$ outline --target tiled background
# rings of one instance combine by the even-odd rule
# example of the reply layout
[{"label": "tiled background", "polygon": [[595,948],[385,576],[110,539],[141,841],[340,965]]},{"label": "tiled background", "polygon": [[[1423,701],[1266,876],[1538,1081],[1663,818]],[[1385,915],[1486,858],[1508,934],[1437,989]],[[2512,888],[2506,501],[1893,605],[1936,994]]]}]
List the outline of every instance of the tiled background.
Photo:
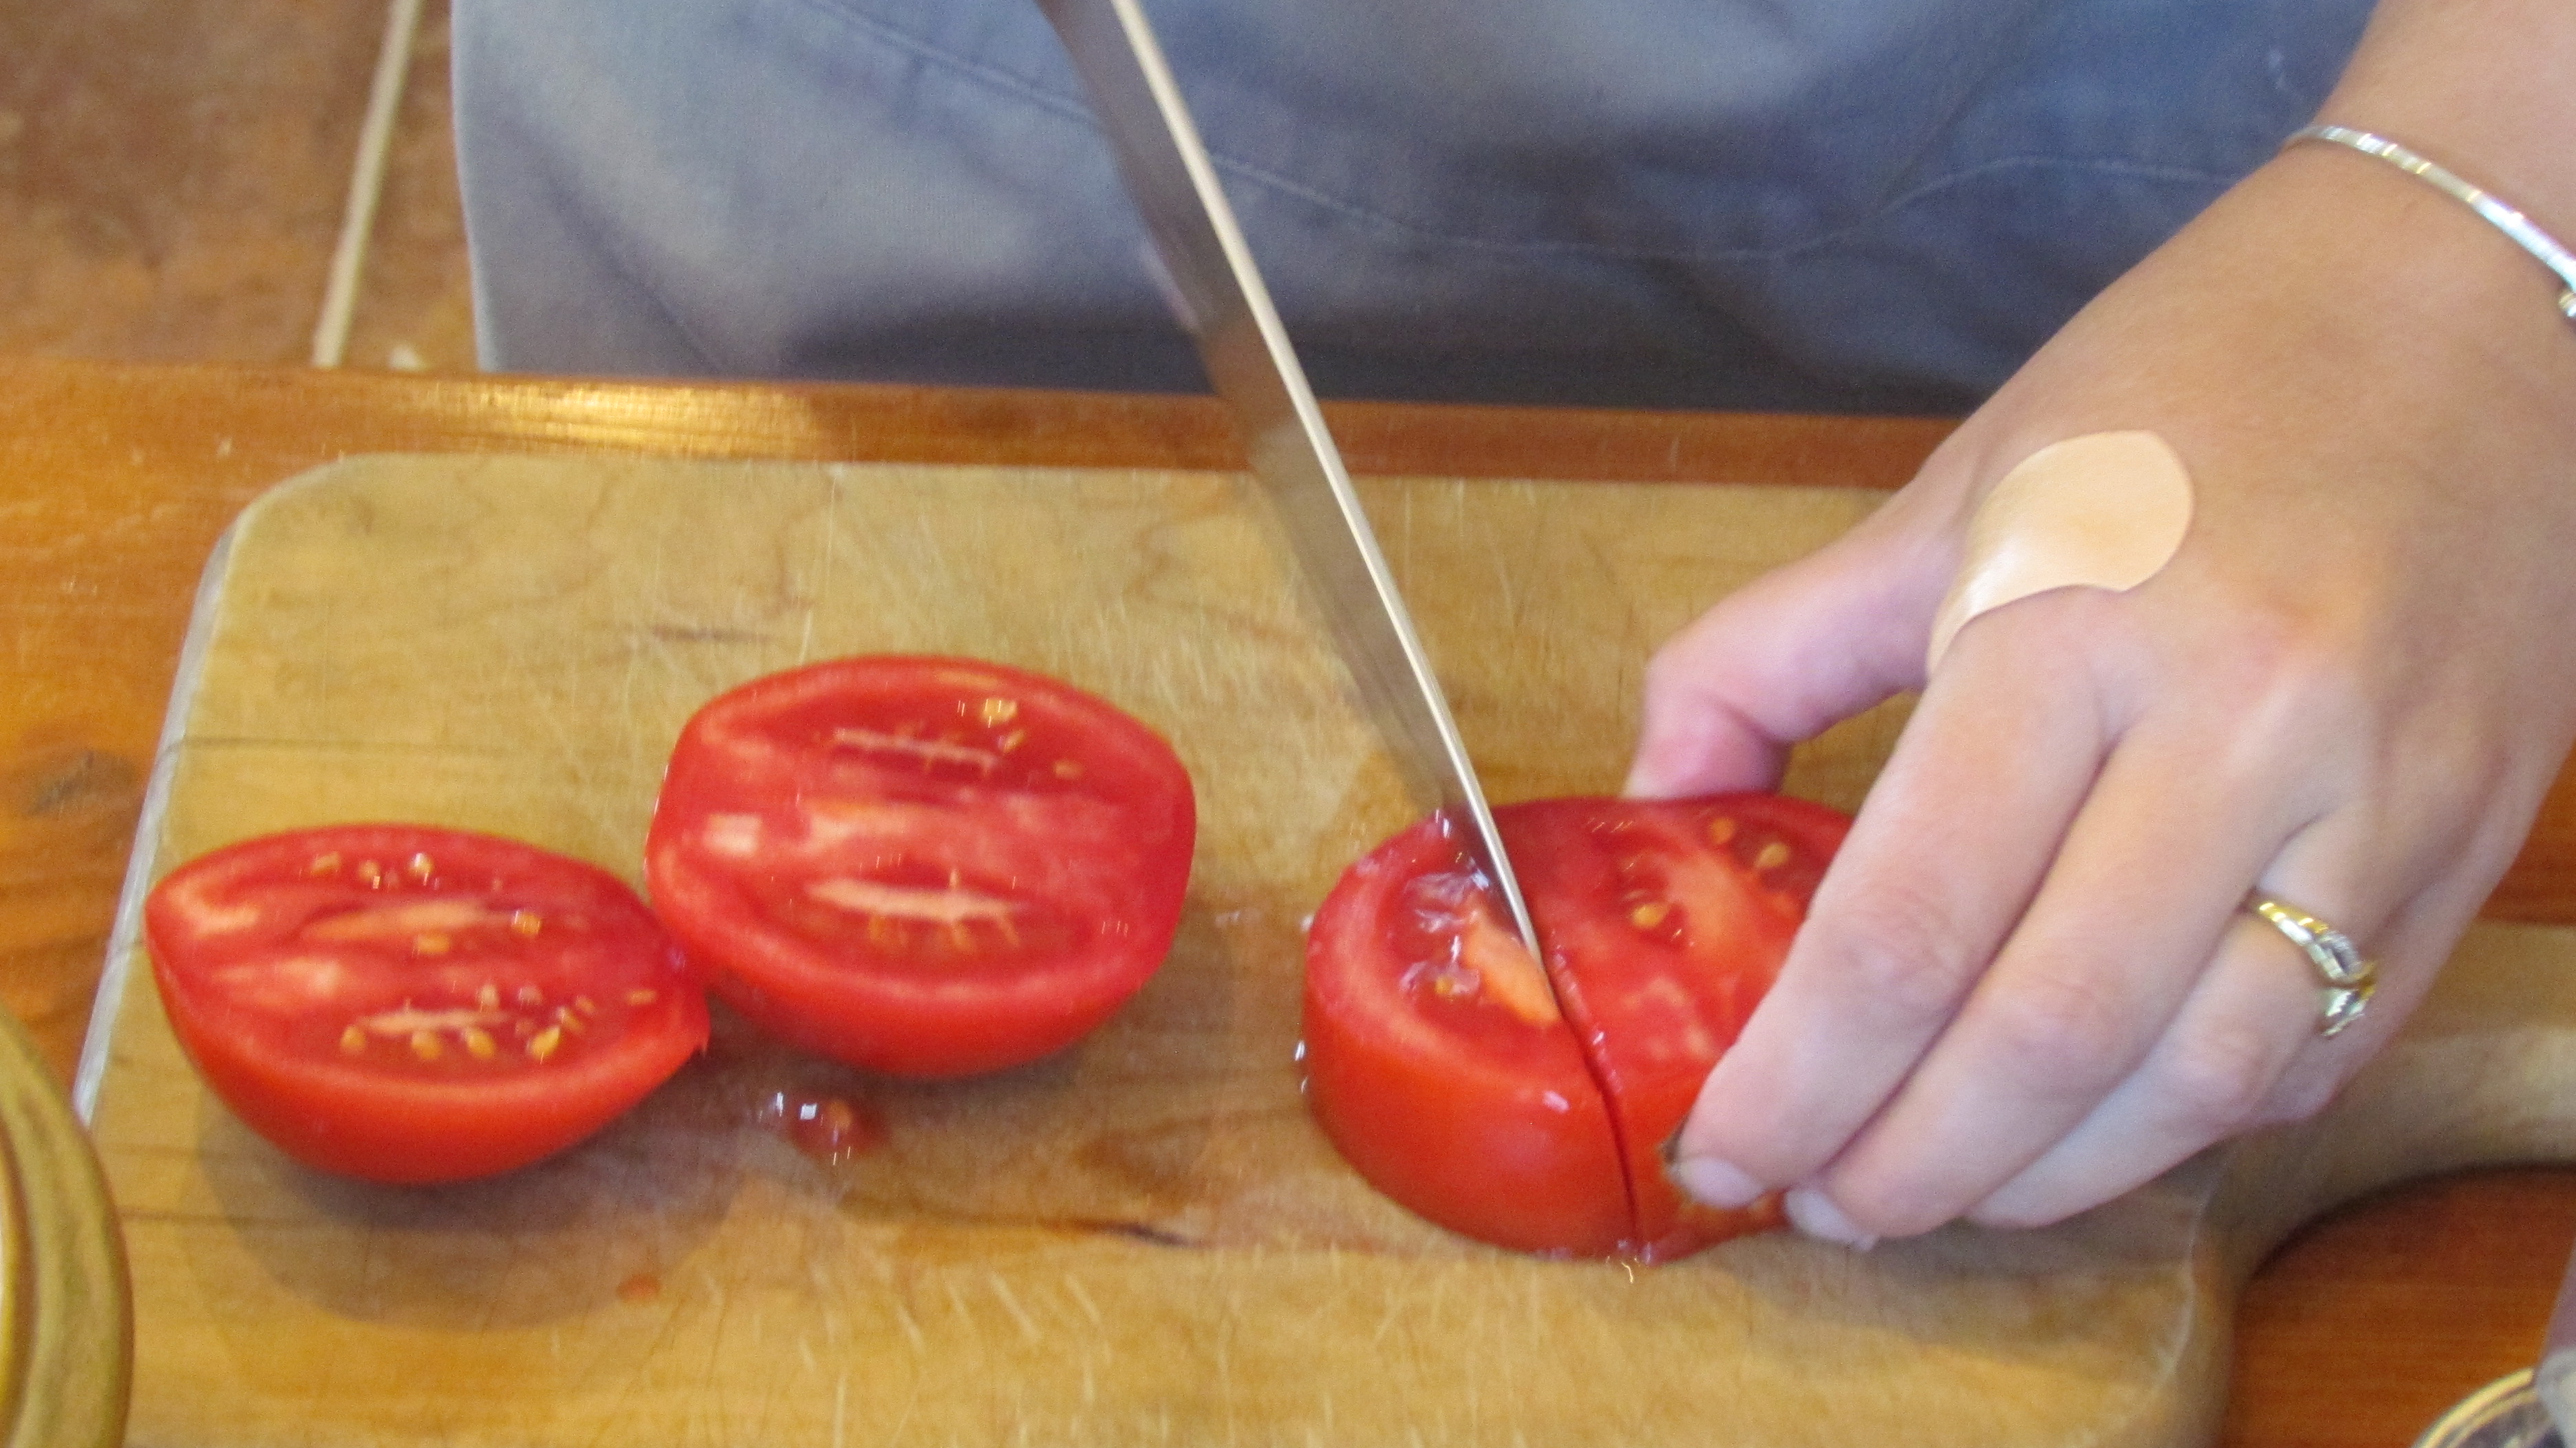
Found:
[{"label": "tiled background", "polygon": [[[0,353],[129,360],[296,362],[311,359],[390,16],[389,0],[0,0]],[[424,0],[411,37],[411,60],[384,156],[384,182],[353,293],[344,359],[349,366],[468,370],[474,365],[467,276],[449,127],[446,0]]]}]

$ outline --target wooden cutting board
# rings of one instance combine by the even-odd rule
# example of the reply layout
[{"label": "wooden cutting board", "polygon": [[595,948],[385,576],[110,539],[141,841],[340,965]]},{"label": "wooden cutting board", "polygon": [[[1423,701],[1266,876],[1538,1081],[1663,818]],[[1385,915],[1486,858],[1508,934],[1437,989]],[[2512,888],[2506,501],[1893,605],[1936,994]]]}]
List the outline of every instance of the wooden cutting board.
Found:
[{"label": "wooden cutting board", "polygon": [[[2234,1291],[2268,1245],[2322,1207],[2406,1174],[2477,1162],[2576,1155],[2576,935],[2482,926],[2404,1039],[2320,1121],[2201,1158],[2129,1198],[2046,1232],[1947,1231],[1859,1255],[1782,1235],[1738,1242],[1664,1269],[1529,1260],[1447,1236],[1377,1198],[1341,1164],[1302,1111],[1294,1062],[1302,921],[1345,863],[1412,814],[1289,575],[1259,502],[1224,475],[393,457],[350,460],[283,486],[243,516],[208,573],[136,858],[136,885],[221,842],[296,825],[387,817],[511,833],[635,877],[662,759],[687,714],[730,684],[809,659],[876,650],[968,653],[1050,672],[1110,697],[1168,734],[1198,781],[1203,829],[1186,920],[1171,963],[1112,1024],[1061,1057],[974,1083],[927,1086],[873,1079],[776,1049],[728,1019],[710,1055],[589,1146],[508,1179],[441,1190],[386,1190],[305,1173],[252,1137],[202,1092],[169,1035],[138,952],[131,887],[79,1086],[127,1230],[137,1308],[132,1441],[209,1448],[278,1444],[1677,1444],[2136,1445],[2201,1442],[2217,1421]],[[1845,491],[1403,480],[1365,488],[1488,785],[1499,800],[1616,788],[1649,648],[1727,588],[1846,529],[1876,498]],[[1803,753],[1791,787],[1852,806],[1899,722],[1881,710]],[[800,1150],[777,1107],[838,1099],[883,1141],[843,1161]]]}]

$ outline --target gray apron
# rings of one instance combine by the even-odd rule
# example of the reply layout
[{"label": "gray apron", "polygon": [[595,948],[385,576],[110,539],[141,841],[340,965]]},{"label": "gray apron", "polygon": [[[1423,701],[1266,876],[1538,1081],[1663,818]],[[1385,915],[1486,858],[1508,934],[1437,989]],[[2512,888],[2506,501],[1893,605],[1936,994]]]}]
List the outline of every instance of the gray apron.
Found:
[{"label": "gray apron", "polygon": [[[1307,366],[1326,395],[1677,407],[1948,411],[1973,406],[2080,306],[2309,121],[2359,35],[2368,0],[1163,0],[1151,9]],[[1134,390],[1198,390],[1198,367],[1158,291],[1140,232],[1051,32],[1027,0],[454,0],[457,129],[485,363],[512,370],[878,379]]]}]

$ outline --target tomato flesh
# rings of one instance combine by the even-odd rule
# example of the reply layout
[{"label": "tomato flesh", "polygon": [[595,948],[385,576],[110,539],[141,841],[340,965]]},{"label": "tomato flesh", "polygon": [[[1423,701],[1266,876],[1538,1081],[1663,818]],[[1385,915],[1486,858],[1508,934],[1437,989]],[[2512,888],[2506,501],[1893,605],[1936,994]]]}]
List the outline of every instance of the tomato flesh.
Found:
[{"label": "tomato flesh", "polygon": [[627,886],[590,865],[500,837],[403,825],[349,825],[269,836],[220,849],[173,870],[146,900],[145,923],[157,984],[176,1036],[210,1086],[246,1124],[308,1166],[386,1182],[425,1183],[488,1175],[526,1165],[582,1140],[640,1101],[706,1043],[708,1025],[702,990],[680,949]]},{"label": "tomato flesh", "polygon": [[803,1049],[877,1071],[932,1078],[1017,1066],[1068,1045],[1097,1026],[1160,967],[1178,927],[1196,830],[1188,772],[1159,735],[1100,699],[1044,676],[972,660],[878,655],[833,661],[755,680],[711,702],[689,722],[675,748],[647,846],[647,874],[656,906],[690,950],[714,968],[716,992],[752,1020]]},{"label": "tomato flesh", "polygon": [[1776,1201],[1733,1213],[1702,1207],[1676,1192],[1663,1168],[1662,1146],[1684,1121],[1708,1073],[1735,1040],[1777,974],[1825,866],[1848,826],[1843,817],[1822,807],[1775,795],[1736,795],[1684,801],[1545,801],[1521,807],[1505,836],[1541,934],[1559,996],[1614,1114],[1636,1220],[1628,1252],[1648,1262],[1679,1257],[1717,1240],[1779,1223]]},{"label": "tomato flesh", "polygon": [[[1663,1171],[1661,1149],[1772,981],[1847,820],[1825,808],[1767,794],[1680,801],[1550,800],[1507,806],[1496,814],[1546,952],[1545,978],[1510,933],[1444,818],[1426,820],[1353,866],[1319,912],[1310,934],[1305,1023],[1310,1103],[1339,1150],[1383,1192],[1428,1218],[1486,1241],[1527,1250],[1663,1261],[1780,1221],[1776,1201],[1729,1213],[1702,1207],[1677,1194]],[[1563,1100],[1563,1112],[1538,1119],[1532,1101]]]},{"label": "tomato flesh", "polygon": [[1598,1256],[1616,1253],[1632,1225],[1618,1149],[1602,1097],[1537,967],[1502,923],[1445,819],[1436,816],[1377,849],[1347,872],[1310,926],[1303,1031],[1307,1099],[1319,1123],[1344,1157],[1383,1192],[1423,1217],[1463,1234],[1519,1250]]}]

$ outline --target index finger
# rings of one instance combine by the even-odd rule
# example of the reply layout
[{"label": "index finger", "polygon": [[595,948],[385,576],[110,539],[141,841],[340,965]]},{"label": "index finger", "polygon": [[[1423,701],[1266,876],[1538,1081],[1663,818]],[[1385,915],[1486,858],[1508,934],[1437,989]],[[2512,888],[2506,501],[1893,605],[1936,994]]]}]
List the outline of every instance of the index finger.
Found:
[{"label": "index finger", "polygon": [[1924,697],[1820,888],[1780,975],[1740,1038],[1715,1066],[1677,1143],[1681,1170],[1694,1191],[1722,1204],[1809,1179],[1841,1152],[1891,1098],[1955,1014],[2028,905],[2108,752],[2114,732],[2089,678],[2080,671],[2030,666],[2030,657],[2080,657],[2060,650],[2081,607],[2001,614],[1956,650]]},{"label": "index finger", "polygon": [[1765,575],[1721,601],[1665,643],[1649,665],[1635,756],[1625,788],[1630,795],[1656,798],[1775,787],[1790,746],[1919,682],[1925,624],[1945,575],[1946,558],[1875,519],[1817,552]]}]

